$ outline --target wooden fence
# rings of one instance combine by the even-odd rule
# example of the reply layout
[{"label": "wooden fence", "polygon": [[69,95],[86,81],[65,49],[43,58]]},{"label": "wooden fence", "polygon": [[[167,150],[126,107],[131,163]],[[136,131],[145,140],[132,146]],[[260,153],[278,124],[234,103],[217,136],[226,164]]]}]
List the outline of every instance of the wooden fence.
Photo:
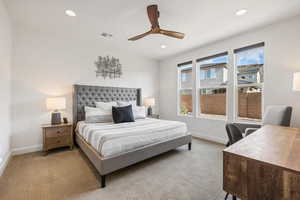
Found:
[{"label": "wooden fence", "polygon": [[[238,106],[239,117],[245,118],[260,119],[261,119],[261,93],[257,92],[258,93],[239,93],[239,97]],[[203,114],[222,115],[226,115],[226,95],[225,93],[223,94],[210,94],[200,95],[200,103],[201,113]],[[192,112],[192,96],[190,95],[182,95],[181,98],[181,105],[182,105],[190,112]]]},{"label": "wooden fence", "polygon": [[201,113],[204,114],[224,115],[226,115],[226,96],[223,92],[223,94],[210,94],[200,95],[200,103]]},{"label": "wooden fence", "polygon": [[261,119],[261,106],[262,108],[261,101],[261,94],[260,92],[257,92],[253,93],[239,93],[239,117],[257,119]]},{"label": "wooden fence", "polygon": [[192,96],[190,95],[181,95],[181,101],[180,99],[181,105],[182,106],[186,109],[187,109],[187,111],[191,113],[193,109],[192,100]]}]

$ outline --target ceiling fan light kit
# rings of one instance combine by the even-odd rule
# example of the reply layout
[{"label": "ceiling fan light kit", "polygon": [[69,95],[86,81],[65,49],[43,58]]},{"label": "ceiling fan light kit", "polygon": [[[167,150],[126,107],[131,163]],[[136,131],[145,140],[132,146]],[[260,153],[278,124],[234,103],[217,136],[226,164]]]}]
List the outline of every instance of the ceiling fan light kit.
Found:
[{"label": "ceiling fan light kit", "polygon": [[150,23],[151,23],[151,30],[147,32],[136,36],[128,39],[128,40],[133,41],[135,41],[144,37],[151,34],[160,34],[175,38],[179,39],[183,39],[185,35],[184,33],[176,32],[174,31],[164,30],[160,28],[158,19],[160,14],[158,10],[158,6],[156,5],[151,5],[147,7],[147,11]]}]

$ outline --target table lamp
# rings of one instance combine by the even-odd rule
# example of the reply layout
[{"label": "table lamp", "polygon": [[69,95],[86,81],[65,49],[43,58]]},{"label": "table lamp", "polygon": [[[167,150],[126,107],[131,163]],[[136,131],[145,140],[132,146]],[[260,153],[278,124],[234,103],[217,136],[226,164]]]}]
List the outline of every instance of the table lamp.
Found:
[{"label": "table lamp", "polygon": [[155,99],[153,98],[147,98],[144,100],[144,104],[147,108],[148,106],[148,116],[151,115],[152,115],[152,106],[156,105],[155,104]]},{"label": "table lamp", "polygon": [[294,72],[293,81],[293,90],[296,91],[300,91],[300,72],[296,72],[295,74]]},{"label": "table lamp", "polygon": [[60,114],[59,110],[62,110],[66,108],[66,99],[63,97],[54,97],[52,98],[47,98],[46,102],[47,108],[48,110],[53,111],[51,117],[51,124],[60,124],[61,122],[61,112]]}]

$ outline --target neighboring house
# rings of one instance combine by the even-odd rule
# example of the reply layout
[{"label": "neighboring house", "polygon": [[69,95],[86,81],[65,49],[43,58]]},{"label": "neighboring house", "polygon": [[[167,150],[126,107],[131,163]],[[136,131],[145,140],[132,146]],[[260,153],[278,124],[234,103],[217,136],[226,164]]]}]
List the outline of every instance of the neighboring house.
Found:
[{"label": "neighboring house", "polygon": [[263,82],[263,64],[250,64],[248,65],[242,65],[238,66],[238,80],[240,84],[246,84],[259,83]]},{"label": "neighboring house", "polygon": [[212,64],[205,64],[200,66],[200,87],[203,88],[212,88],[221,86],[226,84],[227,80],[227,71],[228,71],[227,67],[227,63],[214,63]]},{"label": "neighboring house", "polygon": [[[200,67],[200,87],[203,88],[213,88],[228,84],[227,83],[227,75],[228,71],[227,67],[227,63],[220,63],[214,64],[216,63],[212,64],[208,64],[202,65]],[[238,80],[239,84],[244,84],[259,83],[263,82],[263,64],[250,64],[248,65],[242,65],[238,66]]]}]

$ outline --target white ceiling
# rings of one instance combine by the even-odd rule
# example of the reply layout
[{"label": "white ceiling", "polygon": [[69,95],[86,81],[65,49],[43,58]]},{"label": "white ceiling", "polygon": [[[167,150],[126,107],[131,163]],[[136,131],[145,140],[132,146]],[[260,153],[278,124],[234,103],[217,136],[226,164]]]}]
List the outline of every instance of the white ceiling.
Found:
[{"label": "white ceiling", "polygon": [[[150,0],[6,0],[7,5],[15,28],[22,27],[31,30],[64,36],[68,35],[80,39],[86,39],[98,41],[102,41],[118,48],[134,52],[155,59],[160,60],[169,56],[218,40],[258,27],[286,18],[300,14],[300,0],[158,0],[154,1]],[[160,35],[149,36],[135,42],[128,41],[127,38],[140,34],[150,29],[150,25],[146,11],[146,6],[153,3],[159,4],[160,14],[160,22],[161,28],[182,32],[186,34],[186,38],[182,40],[170,38]],[[77,17],[68,17],[63,13],[67,8],[76,11]],[[247,9],[248,13],[244,16],[240,17],[235,16],[235,12],[243,8]],[[107,32],[113,34],[113,38],[109,39],[104,39],[99,35],[103,32]],[[167,45],[167,49],[160,49],[161,44]]]}]

